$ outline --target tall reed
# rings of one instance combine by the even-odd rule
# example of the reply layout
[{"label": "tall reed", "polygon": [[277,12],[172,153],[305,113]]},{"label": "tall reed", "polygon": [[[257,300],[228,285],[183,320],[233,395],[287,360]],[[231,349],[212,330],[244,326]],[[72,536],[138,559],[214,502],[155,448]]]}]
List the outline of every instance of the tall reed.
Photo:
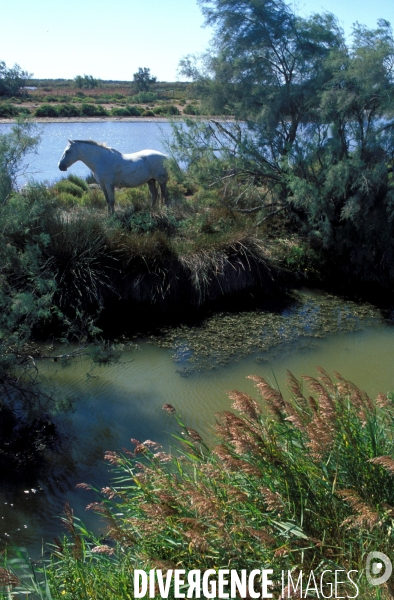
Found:
[{"label": "tall reed", "polygon": [[[355,570],[361,598],[393,597],[394,591],[390,581],[385,588],[377,590],[367,584],[365,577],[365,563],[368,552],[378,550],[390,556],[394,553],[392,533],[394,509],[393,401],[381,393],[375,400],[338,374],[335,381],[320,367],[318,377],[303,377],[300,382],[289,372],[288,380],[290,395],[285,396],[261,377],[251,376],[261,397],[260,403],[243,392],[230,391],[233,410],[219,413],[214,427],[218,442],[212,450],[196,431],[188,427],[178,418],[181,434],[176,436],[181,448],[171,454],[152,441],[133,440],[134,450],[119,454],[107,451],[106,460],[113,465],[117,474],[114,484],[101,490],[99,499],[88,506],[107,522],[106,540],[92,537],[68,508],[64,518],[70,535],[57,543],[49,571],[50,588],[54,598],[78,598],[111,599],[132,597],[133,568],[232,569],[274,569],[275,597],[281,597],[280,572],[290,570],[296,577],[301,570],[319,575],[325,570]],[[176,412],[172,405],[164,405],[167,412]],[[354,595],[354,587],[346,593]]]}]

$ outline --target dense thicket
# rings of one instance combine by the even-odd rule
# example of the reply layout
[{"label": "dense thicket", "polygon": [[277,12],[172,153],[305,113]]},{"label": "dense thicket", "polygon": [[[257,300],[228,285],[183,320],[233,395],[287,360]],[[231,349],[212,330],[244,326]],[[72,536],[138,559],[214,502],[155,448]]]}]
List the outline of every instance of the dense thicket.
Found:
[{"label": "dense thicket", "polygon": [[[263,186],[261,210],[286,209],[301,230],[342,265],[343,272],[358,276],[364,280],[392,284],[394,277],[393,213],[394,103],[394,42],[390,23],[381,19],[374,31],[358,24],[354,26],[352,44],[348,45],[335,17],[331,14],[315,15],[306,19],[296,16],[283,1],[221,0],[200,0],[207,23],[215,27],[216,35],[212,48],[200,64],[190,56],[181,62],[183,72],[194,80],[194,90],[211,109],[211,113],[235,115],[235,124],[212,120],[205,124],[189,122],[186,133],[177,126],[174,151],[198,172],[197,163],[202,161],[204,178],[219,181],[235,177],[247,186]],[[217,163],[207,172],[207,161]]]}]

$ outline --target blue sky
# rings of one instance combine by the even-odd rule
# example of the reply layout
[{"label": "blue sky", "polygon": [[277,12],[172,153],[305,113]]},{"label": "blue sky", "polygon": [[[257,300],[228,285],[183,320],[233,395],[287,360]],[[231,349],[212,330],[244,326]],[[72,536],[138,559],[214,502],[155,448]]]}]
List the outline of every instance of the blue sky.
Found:
[{"label": "blue sky", "polygon": [[[203,27],[203,17],[195,0],[64,0],[60,2],[52,0],[13,0],[3,5],[1,17],[0,58],[11,67],[15,62],[39,78],[72,78],[79,74],[89,74],[102,79],[131,80],[134,72],[140,67],[148,67],[160,81],[174,81],[178,79],[177,71],[179,60],[187,54],[198,54],[206,49],[212,36],[212,30]],[[291,0],[290,4],[300,16],[307,16],[313,12],[329,11],[337,16],[346,33],[350,34],[352,25],[356,20],[373,28],[378,18],[385,18],[394,25],[394,0],[317,0]]]}]

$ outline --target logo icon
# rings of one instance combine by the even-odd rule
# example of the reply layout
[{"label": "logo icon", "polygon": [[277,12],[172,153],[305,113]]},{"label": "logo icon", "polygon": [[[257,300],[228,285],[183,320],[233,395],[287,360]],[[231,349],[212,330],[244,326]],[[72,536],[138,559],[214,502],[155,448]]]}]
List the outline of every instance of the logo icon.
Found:
[{"label": "logo icon", "polygon": [[392,573],[392,564],[389,558],[385,554],[380,552],[375,551],[368,554],[367,558],[366,567],[366,575],[368,582],[372,585],[379,585],[385,583],[390,577]]}]

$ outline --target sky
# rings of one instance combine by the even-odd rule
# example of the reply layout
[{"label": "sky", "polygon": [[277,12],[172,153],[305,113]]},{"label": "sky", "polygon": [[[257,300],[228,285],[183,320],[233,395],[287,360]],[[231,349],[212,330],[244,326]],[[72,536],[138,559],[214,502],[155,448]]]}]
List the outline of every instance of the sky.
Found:
[{"label": "sky", "polygon": [[[214,31],[203,26],[204,19],[196,0],[61,0],[0,0],[4,3],[1,12],[0,57],[10,67],[15,63],[38,78],[73,78],[77,75],[87,74],[102,79],[131,80],[139,67],[147,67],[159,81],[175,81],[181,79],[178,69],[180,59],[189,54],[198,54],[207,50]],[[394,0],[289,0],[290,5],[298,15],[306,17],[314,12],[328,11],[336,15],[346,34],[350,35],[353,23],[357,21],[370,27],[374,27],[378,18],[385,18],[394,25]]]}]

